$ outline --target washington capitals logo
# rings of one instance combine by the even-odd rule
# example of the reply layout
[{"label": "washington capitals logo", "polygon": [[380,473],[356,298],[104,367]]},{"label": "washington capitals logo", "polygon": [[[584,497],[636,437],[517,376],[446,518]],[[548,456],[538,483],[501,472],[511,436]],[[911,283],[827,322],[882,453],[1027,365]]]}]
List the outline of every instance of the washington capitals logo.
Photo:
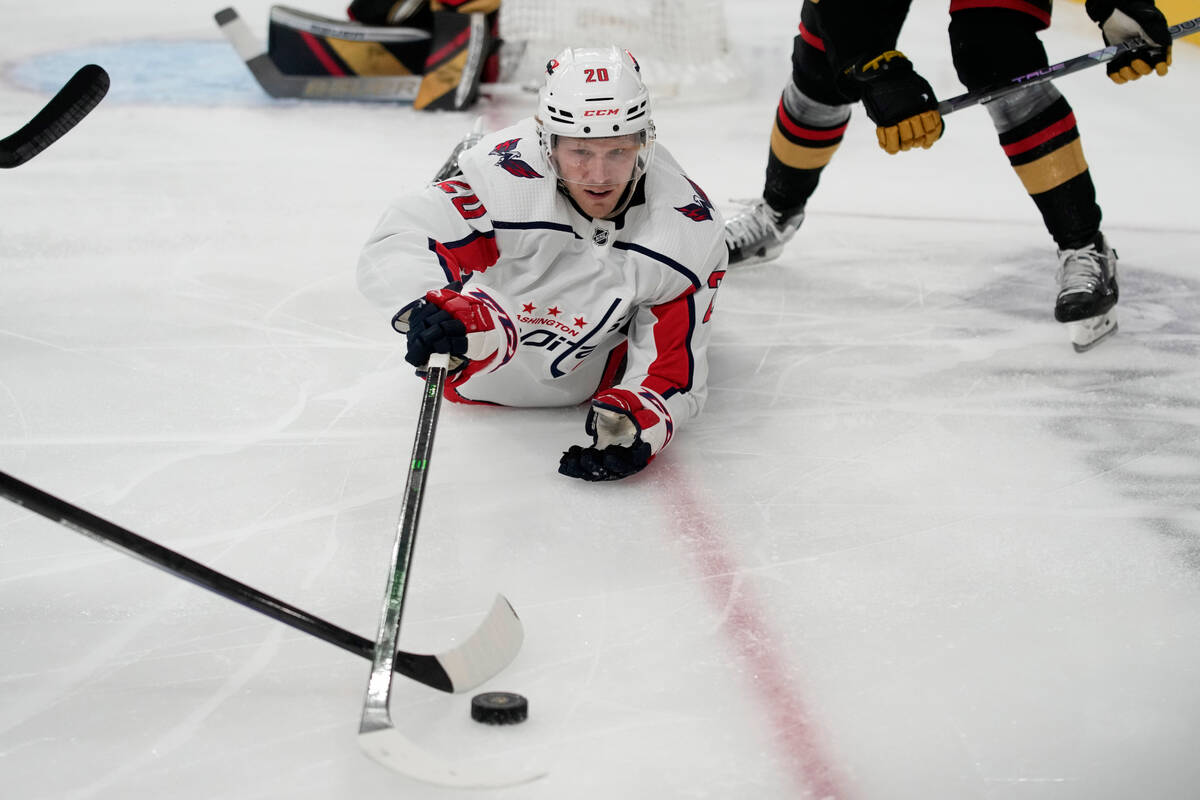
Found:
[{"label": "washington capitals logo", "polygon": [[714,207],[703,190],[689,178],[688,181],[695,193],[692,203],[675,209],[693,221],[699,222],[713,219],[712,212]]},{"label": "washington capitals logo", "polygon": [[544,177],[521,158],[521,154],[516,148],[521,138],[515,138],[498,144],[488,155],[498,156],[500,160],[495,164],[512,175],[523,178],[539,178]]}]

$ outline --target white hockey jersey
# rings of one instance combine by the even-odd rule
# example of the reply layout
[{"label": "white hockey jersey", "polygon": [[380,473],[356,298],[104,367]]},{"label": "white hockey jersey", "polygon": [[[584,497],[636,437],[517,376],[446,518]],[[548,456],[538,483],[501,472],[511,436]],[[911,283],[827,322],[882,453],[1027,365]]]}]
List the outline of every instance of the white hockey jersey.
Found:
[{"label": "white hockey jersey", "polygon": [[509,346],[483,371],[463,371],[446,382],[449,400],[525,407],[574,405],[588,401],[600,390],[613,386],[634,391],[661,421],[642,435],[656,453],[669,441],[676,427],[699,414],[706,396],[707,366],[706,352],[716,291],[728,260],[720,214],[659,143],[627,210],[615,220],[594,220],[581,213],[559,189],[539,147],[534,121],[529,119],[487,136],[459,157],[463,175],[393,201],[367,242],[358,265],[359,288],[369,298],[396,311],[431,290],[455,281],[466,281],[464,289],[488,303],[509,336]]}]

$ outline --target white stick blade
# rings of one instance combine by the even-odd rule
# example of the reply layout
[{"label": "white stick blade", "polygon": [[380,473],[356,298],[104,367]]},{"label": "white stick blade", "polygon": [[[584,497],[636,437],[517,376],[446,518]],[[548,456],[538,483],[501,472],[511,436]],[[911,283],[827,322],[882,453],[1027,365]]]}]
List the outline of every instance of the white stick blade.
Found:
[{"label": "white stick blade", "polygon": [[438,660],[451,680],[455,692],[463,692],[477,687],[497,675],[513,661],[521,648],[524,636],[523,625],[508,600],[498,593],[486,618],[467,640],[460,645],[438,656]]},{"label": "white stick blade", "polygon": [[429,784],[457,788],[490,789],[521,785],[545,776],[545,771],[522,771],[452,763],[418,747],[393,727],[381,727],[368,731],[360,731],[358,738],[360,748],[375,761],[403,775]]}]

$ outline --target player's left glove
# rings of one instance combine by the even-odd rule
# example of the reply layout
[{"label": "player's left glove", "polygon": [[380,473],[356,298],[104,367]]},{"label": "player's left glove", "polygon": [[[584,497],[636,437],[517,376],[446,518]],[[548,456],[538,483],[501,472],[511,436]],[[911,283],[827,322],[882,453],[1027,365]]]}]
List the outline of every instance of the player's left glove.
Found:
[{"label": "player's left glove", "polygon": [[911,62],[900,51],[890,50],[870,59],[862,59],[844,71],[852,93],[856,88],[861,94],[862,102],[869,118],[877,124],[878,144],[890,154],[916,147],[929,148],[943,134],[943,121],[937,109],[937,99],[929,83],[915,71]]},{"label": "player's left glove", "polygon": [[593,445],[588,447],[573,445],[560,458],[559,473],[589,481],[604,481],[621,479],[642,470],[653,459],[652,446],[641,438],[642,430],[655,426],[660,420],[659,415],[644,405],[639,397],[629,390],[613,388],[599,394],[593,399],[586,427],[593,438]]},{"label": "player's left glove", "polygon": [[1151,0],[1112,0],[1101,2],[1092,1],[1087,4],[1088,13],[1100,24],[1105,44],[1110,46],[1129,41],[1141,42],[1141,46],[1120,55],[1108,62],[1106,67],[1109,77],[1118,84],[1134,80],[1154,72],[1161,76],[1166,74],[1171,63],[1172,40],[1164,16]]}]

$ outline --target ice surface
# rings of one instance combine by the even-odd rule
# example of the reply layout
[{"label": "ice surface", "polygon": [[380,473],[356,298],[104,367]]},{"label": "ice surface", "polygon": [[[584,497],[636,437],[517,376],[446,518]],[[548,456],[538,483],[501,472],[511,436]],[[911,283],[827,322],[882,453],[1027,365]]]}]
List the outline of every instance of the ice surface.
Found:
[{"label": "ice surface", "polygon": [[[468,700],[399,681],[392,716],[411,739],[447,757],[548,767],[546,780],[495,795],[516,800],[642,798],[1184,798],[1200,787],[1200,349],[1195,92],[1200,49],[1178,45],[1171,76],[1116,88],[1096,69],[1065,79],[1122,268],[1119,334],[1081,356],[1052,317],[1055,252],[980,108],[949,117],[946,138],[930,151],[886,157],[861,110],[783,259],[728,275],[718,299],[709,408],[641,477],[589,486],[556,475],[557,453],[582,439],[583,412],[444,407],[401,637],[408,650],[441,651],[469,633],[501,590],[522,614],[528,639],[515,664],[486,687],[529,696],[529,722],[502,730],[471,722]],[[495,128],[531,110],[518,98],[494,99],[471,113],[418,114],[405,107],[268,101],[227,51],[205,3],[116,0],[103,3],[9,4],[1,34],[0,131],[16,131],[81,64],[96,59],[113,74],[113,94],[79,127],[28,164],[0,175],[0,468],[365,637],[373,639],[420,395],[386,314],[357,295],[352,274],[358,250],[389,198],[426,180],[478,112]],[[418,785],[367,760],[354,743],[369,664],[3,502],[0,524],[0,786],[14,800],[450,798],[482,796]],[[796,4],[741,0],[731,32],[756,88],[736,102],[658,108],[659,137],[723,209],[760,191],[771,116],[786,74]],[[948,57],[943,4],[918,4],[901,43],[943,97],[961,92]],[[1045,42],[1054,62],[1101,46],[1081,7],[1063,4]],[[262,36],[269,4],[246,2],[237,8]],[[339,16],[340,3],[303,8]]]}]

